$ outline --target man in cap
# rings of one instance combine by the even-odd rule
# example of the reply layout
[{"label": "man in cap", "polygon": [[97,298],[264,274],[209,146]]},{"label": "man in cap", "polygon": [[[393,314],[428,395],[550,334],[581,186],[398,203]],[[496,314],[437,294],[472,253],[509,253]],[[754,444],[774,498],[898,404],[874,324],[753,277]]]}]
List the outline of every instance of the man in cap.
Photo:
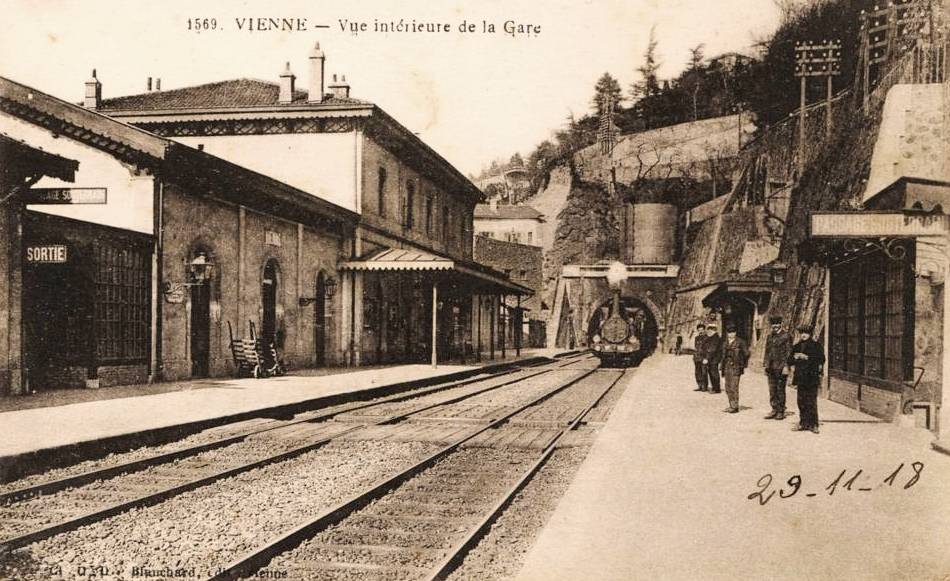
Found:
[{"label": "man in cap", "polygon": [[745,341],[737,336],[737,328],[733,325],[728,325],[726,331],[726,338],[722,344],[722,351],[721,368],[729,403],[729,407],[722,411],[728,413],[739,413],[739,382],[748,361],[749,350]]},{"label": "man in cap", "polygon": [[[709,385],[709,393],[720,393],[719,363],[722,355],[721,348],[722,340],[717,331],[717,326],[711,323],[706,325],[706,336],[703,340],[701,345],[702,363],[705,375]],[[707,384],[704,380],[703,387]]]},{"label": "man in cap", "polygon": [[704,358],[702,344],[705,339],[705,325],[701,323],[696,327],[696,334],[694,340],[694,348],[693,357],[695,377],[697,388],[693,391],[707,391],[707,374],[705,366],[703,362]]},{"label": "man in cap", "polygon": [[794,431],[810,430],[814,433],[819,433],[819,421],[817,407],[818,387],[825,359],[822,347],[811,338],[813,328],[809,325],[799,326],[800,340],[793,347],[787,364],[794,367],[793,383],[797,388],[798,393],[797,397],[800,416],[800,423]]},{"label": "man in cap", "polygon": [[781,420],[785,419],[786,399],[786,383],[789,372],[788,361],[792,348],[792,339],[790,334],[782,328],[782,317],[774,316],[770,318],[771,331],[766,340],[763,366],[767,377],[770,397],[771,413],[764,418]]}]

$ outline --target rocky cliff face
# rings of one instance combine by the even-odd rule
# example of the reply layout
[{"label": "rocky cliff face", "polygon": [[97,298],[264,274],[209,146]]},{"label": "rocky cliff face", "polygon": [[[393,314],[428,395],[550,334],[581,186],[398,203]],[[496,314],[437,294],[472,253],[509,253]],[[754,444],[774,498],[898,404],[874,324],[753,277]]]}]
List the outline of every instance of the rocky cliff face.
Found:
[{"label": "rocky cliff face", "polygon": [[550,250],[545,253],[544,266],[545,283],[544,300],[551,304],[561,266],[565,264],[592,264],[604,260],[618,259],[620,230],[617,212],[621,204],[616,195],[610,194],[604,185],[580,181],[575,175],[571,180],[571,187],[564,207],[557,216],[556,227]]},{"label": "rocky cliff face", "polygon": [[545,253],[550,251],[553,245],[558,224],[558,216],[565,207],[572,188],[572,176],[570,166],[566,164],[555,167],[549,174],[546,185],[530,200],[529,205],[544,215],[546,221],[542,226],[541,231],[542,247]]}]

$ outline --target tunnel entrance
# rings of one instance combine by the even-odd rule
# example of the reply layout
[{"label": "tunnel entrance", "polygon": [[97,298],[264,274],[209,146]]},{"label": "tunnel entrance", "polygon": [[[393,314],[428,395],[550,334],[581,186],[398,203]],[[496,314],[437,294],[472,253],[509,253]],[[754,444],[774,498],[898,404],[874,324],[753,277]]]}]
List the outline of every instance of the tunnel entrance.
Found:
[{"label": "tunnel entrance", "polygon": [[[659,328],[656,320],[648,306],[642,301],[633,297],[620,296],[620,310],[623,317],[628,321],[632,321],[634,330],[637,334],[642,347],[642,358],[652,354],[658,345]],[[599,333],[603,322],[610,316],[614,299],[607,296],[593,312],[589,320],[588,329],[587,344],[592,346],[594,335]]]}]

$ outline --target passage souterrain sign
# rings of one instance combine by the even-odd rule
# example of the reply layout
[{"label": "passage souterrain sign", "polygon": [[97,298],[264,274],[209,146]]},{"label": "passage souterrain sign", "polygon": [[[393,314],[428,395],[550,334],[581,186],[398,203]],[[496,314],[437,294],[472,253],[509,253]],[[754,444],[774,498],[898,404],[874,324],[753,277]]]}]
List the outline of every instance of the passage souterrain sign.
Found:
[{"label": "passage souterrain sign", "polygon": [[107,188],[33,188],[28,191],[26,195],[26,202],[32,204],[107,204]]}]

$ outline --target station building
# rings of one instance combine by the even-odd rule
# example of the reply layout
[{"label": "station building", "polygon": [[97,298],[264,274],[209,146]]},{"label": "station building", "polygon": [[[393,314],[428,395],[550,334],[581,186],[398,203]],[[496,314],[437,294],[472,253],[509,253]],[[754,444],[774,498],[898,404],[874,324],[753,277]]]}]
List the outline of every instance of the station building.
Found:
[{"label": "station building", "polygon": [[300,189],[360,216],[352,243],[339,267],[342,357],[346,364],[437,361],[440,357],[463,358],[493,355],[502,345],[505,297],[532,293],[530,289],[473,260],[473,213],[482,196],[477,187],[429,146],[373,103],[351,97],[346,77],[336,75],[326,84],[326,57],[317,44],[308,57],[308,90],[301,90],[288,62],[277,83],[240,79],[95,101],[90,107],[103,114],[174,141],[195,147]]},{"label": "station building", "polygon": [[[3,190],[0,277],[4,285],[2,326],[5,351],[0,377],[0,389],[8,395],[44,388],[125,384],[234,374],[228,327],[236,334],[248,334],[247,320],[255,321],[258,334],[272,334],[289,366],[306,366],[343,360],[338,330],[341,311],[341,296],[327,291],[342,258],[349,256],[358,215],[291,186],[193,148],[157,136],[15,82],[0,77],[0,132],[4,149],[2,159]],[[299,299],[319,296],[323,318],[313,317],[313,307],[299,307]],[[94,77],[88,84],[91,101],[99,97],[100,85]]]},{"label": "station building", "polygon": [[290,368],[366,363],[439,361],[452,357],[492,357],[505,350],[505,297],[530,294],[531,290],[472,260],[472,213],[481,193],[450,164],[375,105],[350,98],[342,80],[323,91],[323,55],[316,49],[311,57],[315,99],[295,89],[293,75],[283,74],[280,83],[242,80],[105,100],[95,72],[88,81],[81,106],[0,77],[0,132],[3,136],[3,279],[8,286],[1,330],[9,348],[0,373],[3,393],[69,386],[94,386],[234,375],[230,339],[255,334],[274,344]]}]

